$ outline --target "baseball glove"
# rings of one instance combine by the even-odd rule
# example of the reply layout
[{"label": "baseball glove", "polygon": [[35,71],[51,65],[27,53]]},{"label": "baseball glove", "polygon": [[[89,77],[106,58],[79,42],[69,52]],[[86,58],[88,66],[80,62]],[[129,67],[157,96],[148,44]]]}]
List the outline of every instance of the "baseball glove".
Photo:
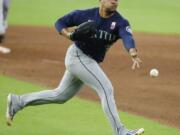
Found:
[{"label": "baseball glove", "polygon": [[95,34],[97,30],[97,24],[93,21],[87,21],[89,22],[85,22],[79,25],[75,30],[75,31],[70,34],[70,39],[74,41],[81,41],[85,40]]}]

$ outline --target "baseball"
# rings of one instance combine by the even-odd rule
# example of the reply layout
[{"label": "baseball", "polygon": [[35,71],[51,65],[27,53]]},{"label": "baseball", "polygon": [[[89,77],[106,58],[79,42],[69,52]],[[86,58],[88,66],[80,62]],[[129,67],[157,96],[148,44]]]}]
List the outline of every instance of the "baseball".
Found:
[{"label": "baseball", "polygon": [[151,69],[150,72],[150,76],[153,77],[158,77],[159,73],[159,71],[158,70],[154,68],[155,69]]}]

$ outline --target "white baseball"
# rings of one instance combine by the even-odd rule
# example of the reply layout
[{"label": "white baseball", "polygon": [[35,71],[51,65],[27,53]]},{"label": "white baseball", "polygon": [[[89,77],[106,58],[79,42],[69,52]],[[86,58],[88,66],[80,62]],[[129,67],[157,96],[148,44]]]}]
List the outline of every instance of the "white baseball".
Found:
[{"label": "white baseball", "polygon": [[150,76],[153,77],[158,77],[159,73],[159,71],[158,70],[154,68],[155,69],[151,69],[150,72]]}]

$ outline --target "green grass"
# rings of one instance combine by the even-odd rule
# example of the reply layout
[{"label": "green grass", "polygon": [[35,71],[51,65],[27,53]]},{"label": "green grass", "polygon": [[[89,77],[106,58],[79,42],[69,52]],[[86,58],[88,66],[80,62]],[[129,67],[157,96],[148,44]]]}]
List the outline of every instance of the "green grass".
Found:
[{"label": "green grass", "polygon": [[[103,113],[99,104],[77,98],[74,98],[65,104],[61,105],[54,105],[56,104],[38,106],[32,107],[28,107],[18,113],[16,116],[12,127],[7,127],[5,124],[5,119],[6,99],[7,94],[10,92],[21,94],[36,91],[42,90],[43,88],[39,86],[34,85],[7,77],[3,76],[0,76],[0,135],[112,135],[112,132],[110,126]],[[142,117],[132,115],[127,113],[121,112],[120,115],[122,120],[128,128],[135,129],[133,128],[144,127],[146,131],[144,135],[180,135],[180,131],[177,130],[146,119]]]},{"label": "green grass", "polygon": [[180,26],[179,28],[180,20],[180,16],[179,18],[180,10],[180,1],[178,0],[148,0],[150,1],[144,0],[122,0],[122,9],[121,9],[123,14],[129,18],[130,22],[132,22],[133,28],[138,31],[147,32],[167,33],[176,34],[180,34]]},{"label": "green grass", "polygon": [[94,1],[76,0],[78,1],[68,0],[13,0],[11,5],[9,21],[10,21],[10,24],[23,25],[42,25],[53,26],[55,21],[61,16],[73,10],[77,9],[81,9],[90,8],[98,4],[98,2],[93,0]]},{"label": "green grass", "polygon": [[[119,11],[130,21],[134,31],[157,33],[174,34],[180,34],[180,26],[179,28],[180,20],[180,16],[179,18],[180,10],[180,1],[178,0],[124,0],[120,0]],[[81,9],[90,8],[96,6],[99,4],[98,0],[12,0],[11,7],[9,19],[10,24],[17,25],[38,25],[53,26],[56,19],[65,14],[75,9]]]}]

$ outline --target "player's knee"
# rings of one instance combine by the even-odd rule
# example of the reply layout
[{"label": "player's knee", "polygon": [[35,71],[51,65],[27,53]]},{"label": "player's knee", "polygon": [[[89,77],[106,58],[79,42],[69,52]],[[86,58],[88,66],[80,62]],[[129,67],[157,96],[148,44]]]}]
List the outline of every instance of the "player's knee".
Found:
[{"label": "player's knee", "polygon": [[62,104],[68,101],[68,98],[62,93],[57,89],[54,91],[54,96],[55,100],[54,98],[55,102],[56,102],[60,104]]},{"label": "player's knee", "polygon": [[99,94],[100,97],[102,101],[106,100],[107,96],[109,98],[113,97],[113,92],[114,90],[112,85],[110,83],[108,86],[107,84]]},{"label": "player's knee", "polygon": [[67,102],[68,100],[69,99],[62,98],[58,98],[57,101],[59,104],[63,104]]},{"label": "player's knee", "polygon": [[114,89],[111,83],[108,83],[106,87],[106,91],[108,94],[108,95],[113,93]]}]

